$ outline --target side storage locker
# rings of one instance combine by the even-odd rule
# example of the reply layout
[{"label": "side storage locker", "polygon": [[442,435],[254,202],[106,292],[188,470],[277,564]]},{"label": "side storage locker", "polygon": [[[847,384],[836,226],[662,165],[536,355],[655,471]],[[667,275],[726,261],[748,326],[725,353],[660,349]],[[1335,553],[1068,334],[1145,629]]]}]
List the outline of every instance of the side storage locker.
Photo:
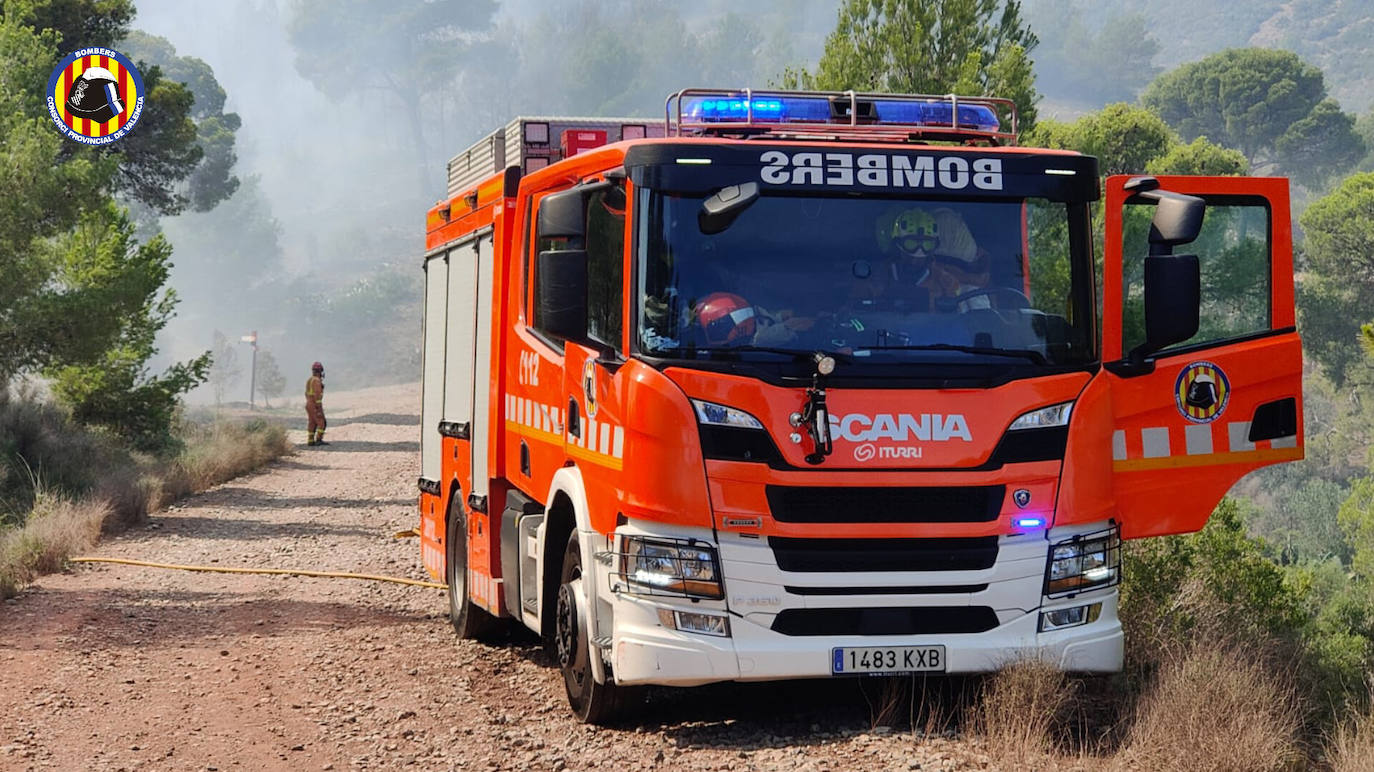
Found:
[{"label": "side storage locker", "polygon": [[441,576],[444,570],[443,529],[445,513],[439,510],[442,499],[442,438],[439,427],[443,414],[445,379],[444,355],[446,339],[448,264],[446,253],[440,252],[427,257],[424,264],[425,280],[425,298],[423,324],[421,417],[420,424],[421,467],[419,484],[422,492],[422,522],[421,537],[423,562],[432,575]]}]

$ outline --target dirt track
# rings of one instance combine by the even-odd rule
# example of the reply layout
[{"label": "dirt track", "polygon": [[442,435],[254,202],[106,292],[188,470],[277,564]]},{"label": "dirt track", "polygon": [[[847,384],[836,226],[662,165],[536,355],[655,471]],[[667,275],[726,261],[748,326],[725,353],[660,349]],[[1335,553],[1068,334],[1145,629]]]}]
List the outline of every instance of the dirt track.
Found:
[{"label": "dirt track", "polygon": [[[43,580],[0,608],[0,769],[336,770],[357,769],[786,769],[839,770],[981,768],[986,761],[968,743],[873,727],[868,700],[877,700],[877,682],[816,682],[655,691],[635,722],[620,730],[579,726],[567,712],[560,676],[539,647],[525,637],[497,646],[455,640],[447,621],[443,591],[341,580],[175,572],[123,566],[87,566]],[[300,567],[424,578],[415,541],[389,537],[416,524],[414,503],[418,456],[418,387],[408,385],[330,396],[330,447],[311,449],[158,513],[147,526],[105,542],[96,554],[167,562],[252,567]],[[302,421],[293,421],[293,438],[303,442]]]}]

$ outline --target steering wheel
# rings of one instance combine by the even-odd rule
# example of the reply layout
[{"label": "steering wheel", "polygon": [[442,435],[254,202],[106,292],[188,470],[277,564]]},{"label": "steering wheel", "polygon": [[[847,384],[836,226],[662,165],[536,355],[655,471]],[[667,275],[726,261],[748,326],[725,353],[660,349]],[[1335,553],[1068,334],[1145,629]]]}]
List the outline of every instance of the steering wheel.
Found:
[{"label": "steering wheel", "polygon": [[[1000,285],[995,285],[972,290],[959,294],[950,300],[953,306],[957,309],[969,300],[979,297],[1004,296],[1011,299],[1012,303],[1004,308],[999,302],[993,311],[1030,309],[1031,303],[1027,295],[1014,288]],[[961,312],[966,313],[971,309],[965,307]]]}]

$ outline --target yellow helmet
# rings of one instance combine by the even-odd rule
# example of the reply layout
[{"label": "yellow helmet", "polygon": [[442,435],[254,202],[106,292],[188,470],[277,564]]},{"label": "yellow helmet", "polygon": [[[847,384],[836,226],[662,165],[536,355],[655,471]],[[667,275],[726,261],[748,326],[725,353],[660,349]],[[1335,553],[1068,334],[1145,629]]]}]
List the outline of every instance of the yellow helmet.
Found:
[{"label": "yellow helmet", "polygon": [[902,253],[908,255],[924,255],[933,252],[940,243],[940,231],[937,219],[932,213],[920,208],[912,208],[900,212],[895,218],[889,233],[892,244]]}]

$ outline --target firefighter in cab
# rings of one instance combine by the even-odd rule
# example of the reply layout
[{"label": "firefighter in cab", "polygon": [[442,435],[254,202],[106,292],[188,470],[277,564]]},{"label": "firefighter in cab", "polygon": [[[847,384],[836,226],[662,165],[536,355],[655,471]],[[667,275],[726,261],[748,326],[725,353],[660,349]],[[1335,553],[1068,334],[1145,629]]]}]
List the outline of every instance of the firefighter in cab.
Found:
[{"label": "firefighter in cab", "polygon": [[311,369],[312,373],[305,386],[305,406],[308,418],[307,441],[307,446],[321,446],[329,444],[324,441],[326,422],[322,404],[324,388],[324,369],[322,363],[317,361],[313,363]]}]

